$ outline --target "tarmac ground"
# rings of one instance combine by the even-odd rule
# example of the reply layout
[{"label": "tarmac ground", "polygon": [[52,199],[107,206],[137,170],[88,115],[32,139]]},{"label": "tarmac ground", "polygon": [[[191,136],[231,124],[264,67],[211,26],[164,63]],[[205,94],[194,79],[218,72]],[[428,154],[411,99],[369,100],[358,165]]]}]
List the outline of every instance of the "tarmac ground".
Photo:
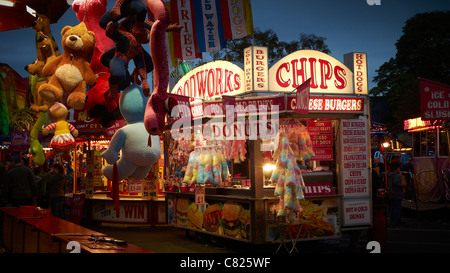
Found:
[{"label": "tarmac ground", "polygon": [[[244,242],[193,231],[181,229],[171,225],[129,227],[98,224],[89,224],[84,227],[106,234],[111,237],[122,240],[159,253],[199,253],[274,254],[279,247],[279,243],[256,245]],[[394,227],[387,224],[385,242],[379,242],[382,246],[381,253],[450,253],[450,210],[447,206],[442,208],[417,212],[407,208],[403,208],[403,225]],[[296,247],[299,253],[368,253],[373,249],[368,245],[373,239],[373,229],[367,229],[354,232],[344,231],[339,238],[327,240],[298,241]],[[281,248],[279,254],[289,254],[285,249]],[[5,252],[0,241],[0,253]],[[385,220],[389,224],[389,217]],[[293,246],[288,243],[288,247]]]},{"label": "tarmac ground", "polygon": [[[104,233],[109,236],[129,242],[158,253],[275,253],[279,245],[278,243],[270,244],[256,245],[248,243],[178,228],[171,225],[166,225],[147,227],[119,227],[100,225],[88,226],[88,228]],[[386,242],[380,242],[382,246],[381,253],[450,253],[450,209],[446,207],[437,210],[423,211],[419,214],[415,211],[403,208],[402,226],[390,226],[387,217],[386,236]],[[369,253],[372,249],[368,244],[372,240],[372,229],[368,229],[357,232],[343,232],[341,238],[326,240],[298,241],[296,247],[300,253]],[[279,253],[287,253],[282,247]]]}]

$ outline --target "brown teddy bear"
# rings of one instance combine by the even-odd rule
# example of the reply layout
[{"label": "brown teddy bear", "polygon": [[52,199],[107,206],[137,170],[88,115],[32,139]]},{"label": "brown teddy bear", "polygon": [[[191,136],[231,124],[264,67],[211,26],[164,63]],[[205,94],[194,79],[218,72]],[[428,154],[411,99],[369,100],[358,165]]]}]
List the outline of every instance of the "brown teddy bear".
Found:
[{"label": "brown teddy bear", "polygon": [[64,91],[68,94],[67,101],[68,106],[77,110],[83,110],[85,105],[86,91],[87,85],[91,86],[95,83],[96,76],[90,66],[90,62],[95,44],[95,35],[92,31],[88,31],[84,23],[82,22],[74,27],[68,26],[64,27],[61,32],[62,38],[62,45],[64,50],[64,54],[58,57],[44,66],[43,73],[45,76],[50,77],[48,83],[43,84],[38,90],[38,94],[44,101],[52,103],[61,100]]},{"label": "brown teddy bear", "polygon": [[36,32],[36,39],[38,44],[39,37],[39,33],[41,32],[49,38],[52,44],[53,49],[55,50],[56,56],[60,56],[61,54],[56,42],[53,37],[51,33],[50,24],[50,20],[46,15],[38,13],[36,13],[36,18],[38,19],[32,23],[32,27]]},{"label": "brown teddy bear", "polygon": [[36,75],[37,77],[35,84],[32,86],[33,90],[32,93],[34,97],[34,103],[30,107],[31,110],[35,112],[46,112],[51,105],[50,103],[44,104],[42,99],[38,94],[37,90],[39,90],[40,86],[45,83],[48,82],[42,71],[45,64],[51,61],[56,58],[56,54],[53,48],[51,40],[43,32],[39,32],[37,50],[37,55],[38,57],[35,62],[31,64],[26,66],[25,69],[31,75]]}]

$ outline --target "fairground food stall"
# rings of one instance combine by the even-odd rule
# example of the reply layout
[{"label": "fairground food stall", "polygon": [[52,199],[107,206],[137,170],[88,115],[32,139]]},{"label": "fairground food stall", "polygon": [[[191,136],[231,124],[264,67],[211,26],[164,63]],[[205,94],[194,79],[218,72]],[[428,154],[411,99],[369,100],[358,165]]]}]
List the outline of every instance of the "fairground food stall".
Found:
[{"label": "fairground food stall", "polygon": [[161,180],[163,165],[163,158],[157,163],[146,178],[141,180],[127,179],[119,182],[120,204],[120,213],[118,217],[114,210],[114,202],[109,195],[111,188],[111,182],[102,173],[102,167],[107,163],[100,155],[108,146],[111,138],[115,132],[126,124],[124,120],[118,120],[111,126],[107,128],[103,127],[94,119],[88,118],[86,112],[69,109],[68,120],[79,132],[76,148],[72,154],[71,167],[73,171],[68,177],[66,194],[68,193],[67,203],[71,207],[70,216],[77,222],[81,221],[84,212],[88,221],[129,225],[149,225],[165,223],[165,206]]},{"label": "fairground food stall", "polygon": [[413,155],[414,171],[416,183],[417,198],[422,201],[438,201],[445,193],[448,199],[450,194],[448,183],[445,178],[448,174],[450,168],[449,153],[449,129],[443,127],[443,120],[437,120],[435,121],[423,120],[420,117],[404,121],[404,129],[412,134],[413,146]]},{"label": "fairground food stall", "polygon": [[[345,65],[329,55],[313,50],[300,50],[285,57],[268,69],[267,47],[250,47],[245,50],[244,70],[232,63],[224,61],[215,61],[196,68],[181,78],[172,90],[172,94],[189,98],[177,100],[188,107],[184,121],[173,125],[165,134],[166,186],[167,221],[180,228],[258,244],[275,242],[286,237],[280,233],[292,234],[294,240],[338,238],[343,230],[369,228],[372,222],[372,214],[370,164],[370,133],[367,88],[366,53],[349,53],[344,56]],[[277,171],[276,147],[280,132],[284,132],[296,164],[305,184],[303,191],[304,199],[300,201],[301,210],[289,216],[289,222],[280,222],[280,207],[288,202],[288,196],[276,196],[277,184],[271,176]],[[297,103],[296,88],[310,78],[310,97],[306,102],[307,114],[294,113]],[[235,114],[227,113],[234,108]],[[183,132],[183,138],[176,134]]]}]

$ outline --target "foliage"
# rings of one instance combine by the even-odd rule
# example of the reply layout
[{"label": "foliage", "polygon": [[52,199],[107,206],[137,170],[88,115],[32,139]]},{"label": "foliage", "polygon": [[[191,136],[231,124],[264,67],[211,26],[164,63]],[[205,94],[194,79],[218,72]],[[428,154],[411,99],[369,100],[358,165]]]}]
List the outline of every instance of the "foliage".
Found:
[{"label": "foliage", "polygon": [[424,78],[445,84],[450,84],[450,34],[450,11],[441,11],[439,12],[434,12],[418,14],[407,20],[403,29],[403,34],[396,43],[397,55],[379,67],[373,80],[378,85],[370,90],[370,94],[375,97],[384,96],[388,104],[392,114],[392,119],[386,122],[390,131],[403,132],[403,121],[410,118],[414,118],[420,116],[420,93],[418,77]]},{"label": "foliage", "polygon": [[31,111],[28,107],[25,107],[25,108],[13,110],[10,114],[10,123],[13,131],[14,130],[31,130],[36,119],[36,117],[35,113]]},{"label": "foliage", "polygon": [[253,36],[248,36],[242,39],[231,40],[227,40],[227,47],[215,53],[211,54],[214,60],[220,60],[224,59],[230,61],[235,61],[242,62],[244,59],[244,49],[252,45],[259,46],[263,46],[268,48],[269,66],[281,58],[300,49],[312,49],[321,51],[328,54],[331,52],[325,42],[326,38],[318,36],[314,34],[309,34],[299,33],[299,40],[294,40],[290,42],[280,41],[276,33],[270,29],[263,31],[256,27]]}]

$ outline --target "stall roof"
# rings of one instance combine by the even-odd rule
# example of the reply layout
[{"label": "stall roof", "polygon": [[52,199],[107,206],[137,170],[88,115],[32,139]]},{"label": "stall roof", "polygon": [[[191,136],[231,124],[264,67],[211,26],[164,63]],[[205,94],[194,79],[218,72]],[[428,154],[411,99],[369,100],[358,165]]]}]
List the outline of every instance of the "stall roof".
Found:
[{"label": "stall roof", "polygon": [[49,17],[51,23],[56,23],[62,15],[66,12],[69,7],[67,1],[63,0],[4,0],[0,2],[0,31],[5,31],[18,29],[31,27],[31,23],[36,20],[35,16],[31,14],[35,11],[39,13],[44,14]]},{"label": "stall roof", "polygon": [[76,140],[100,139],[109,139],[113,136],[116,131],[126,125],[126,121],[122,119],[123,120],[118,120],[110,127],[106,128],[101,126],[97,121],[93,120],[89,122],[83,119],[75,122],[71,124],[78,130],[79,134]]}]

